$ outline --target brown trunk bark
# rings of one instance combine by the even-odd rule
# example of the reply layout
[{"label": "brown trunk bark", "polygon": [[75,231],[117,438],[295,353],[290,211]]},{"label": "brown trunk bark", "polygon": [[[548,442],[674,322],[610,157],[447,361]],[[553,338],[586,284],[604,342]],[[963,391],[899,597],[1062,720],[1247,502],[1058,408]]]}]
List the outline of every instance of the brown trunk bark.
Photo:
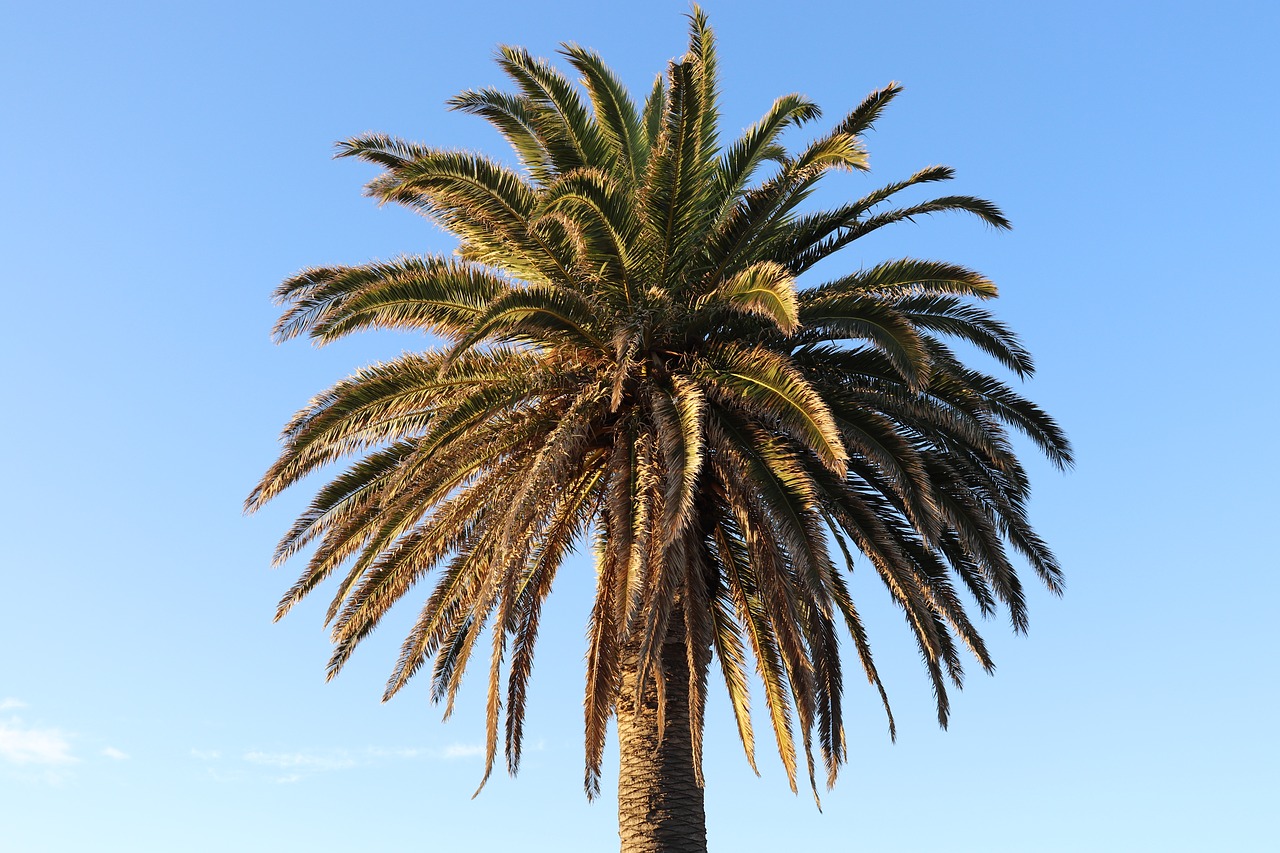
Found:
[{"label": "brown trunk bark", "polygon": [[707,849],[703,789],[696,784],[689,722],[689,674],[682,621],[678,612],[663,651],[665,698],[663,729],[659,731],[657,690],[651,673],[637,703],[636,699],[637,657],[635,649],[623,654],[621,687],[616,709],[620,754],[618,800],[621,853],[704,853]]}]

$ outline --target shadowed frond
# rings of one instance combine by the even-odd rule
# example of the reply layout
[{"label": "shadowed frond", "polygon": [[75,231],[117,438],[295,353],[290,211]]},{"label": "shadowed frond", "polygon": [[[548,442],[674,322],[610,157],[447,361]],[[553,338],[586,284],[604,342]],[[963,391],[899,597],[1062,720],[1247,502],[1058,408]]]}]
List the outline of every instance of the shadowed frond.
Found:
[{"label": "shadowed frond", "polygon": [[871,93],[836,127],[836,131],[859,136],[871,129],[886,107],[903,91],[903,86],[891,81],[888,85]]}]

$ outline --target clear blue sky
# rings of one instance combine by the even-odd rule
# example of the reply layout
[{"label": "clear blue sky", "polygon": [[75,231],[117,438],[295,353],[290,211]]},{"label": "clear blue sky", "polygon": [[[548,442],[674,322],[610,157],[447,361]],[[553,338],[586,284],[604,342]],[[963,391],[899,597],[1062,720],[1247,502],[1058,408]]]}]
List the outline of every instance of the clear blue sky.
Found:
[{"label": "clear blue sky", "polygon": [[[272,625],[273,606],[294,574],[267,568],[272,545],[307,496],[290,495],[248,520],[239,504],[276,451],[277,429],[308,397],[360,365],[423,343],[386,334],[324,348],[269,343],[272,287],[301,266],[451,250],[438,228],[360,197],[369,170],[330,158],[333,141],[368,130],[507,155],[480,120],[445,112],[443,101],[460,89],[502,82],[490,56],[497,43],[519,43],[544,56],[568,39],[596,48],[638,90],[685,46],[684,0],[637,3],[124,3],[8,3],[0,14],[0,177],[4,394],[0,451],[0,849],[22,853],[101,851],[616,850],[612,789],[594,806],[582,797],[581,679],[590,568],[577,560],[564,572],[541,640],[522,776],[495,778],[476,801],[482,698],[472,689],[446,725],[420,683],[386,706],[377,701],[408,613],[393,615],[334,684],[323,683],[327,647],[319,599]],[[1014,638],[1000,620],[988,625],[999,673],[990,679],[975,665],[945,734],[933,722],[927,680],[884,592],[856,577],[899,722],[899,743],[889,744],[873,692],[850,679],[850,763],[820,815],[761,747],[763,779],[750,775],[719,693],[708,730],[708,804],[711,850],[1020,851],[1275,850],[1277,668],[1272,638],[1280,574],[1275,553],[1277,381],[1276,162],[1279,16],[1273,3],[766,3],[707,0],[722,48],[726,133],[747,126],[781,93],[803,91],[836,117],[890,79],[908,87],[870,139],[874,176],[837,180],[831,192],[847,196],[936,162],[957,167],[954,191],[992,197],[1017,226],[1001,234],[962,218],[937,218],[868,239],[846,258],[850,268],[909,253],[976,266],[1002,285],[997,311],[1021,332],[1041,367],[1026,391],[1062,420],[1078,448],[1079,468],[1064,476],[1035,461],[1033,516],[1068,570],[1067,596],[1032,595],[1030,636]]]}]

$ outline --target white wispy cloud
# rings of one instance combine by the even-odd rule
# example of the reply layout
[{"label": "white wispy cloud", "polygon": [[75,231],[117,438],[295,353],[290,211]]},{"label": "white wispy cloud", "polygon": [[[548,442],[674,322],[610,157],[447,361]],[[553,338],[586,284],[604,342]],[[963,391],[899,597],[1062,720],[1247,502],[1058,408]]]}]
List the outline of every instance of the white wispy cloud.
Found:
[{"label": "white wispy cloud", "polygon": [[340,748],[285,751],[252,750],[226,756],[220,750],[192,748],[189,753],[192,758],[207,765],[207,772],[225,782],[252,776],[282,784],[295,783],[317,774],[375,766],[397,761],[470,759],[484,755],[484,746],[475,744],[455,743],[443,748],[406,748],[368,747],[361,749]]},{"label": "white wispy cloud", "polygon": [[334,751],[323,753],[293,752],[266,752],[253,751],[244,754],[243,759],[252,764],[280,769],[308,772],[327,771],[355,767],[359,762],[345,751]]},{"label": "white wispy cloud", "polygon": [[248,752],[242,756],[244,761],[259,766],[287,772],[271,779],[278,784],[290,784],[295,783],[312,774],[346,769],[370,762],[358,759],[345,750],[332,750],[321,753],[309,752]]},{"label": "white wispy cloud", "polygon": [[124,760],[130,757],[128,754],[114,747],[106,746],[100,753],[104,756],[116,760]]},{"label": "white wispy cloud", "polygon": [[[456,744],[443,749],[370,747],[363,749],[341,749],[286,751],[271,751],[255,750],[242,753],[240,757],[243,763],[279,773],[267,778],[282,784],[293,783],[315,774],[373,766],[393,761],[424,759],[440,760],[473,757],[484,753],[483,747],[461,744]],[[197,759],[209,761],[219,758],[218,751],[193,749],[190,754]]]},{"label": "white wispy cloud", "polygon": [[390,749],[376,748],[369,748],[360,754],[373,758],[386,758],[409,759],[423,757],[427,757],[432,754],[428,750],[413,748]]},{"label": "white wispy cloud", "polygon": [[447,759],[453,759],[477,757],[485,755],[485,746],[476,744],[459,744],[455,743],[446,747],[443,752],[443,757]]},{"label": "white wispy cloud", "polygon": [[0,711],[6,711],[20,709],[27,707],[27,703],[15,698],[8,697],[0,700]]},{"label": "white wispy cloud", "polygon": [[0,721],[0,758],[9,763],[19,765],[65,765],[74,763],[78,760],[71,754],[71,745],[66,735],[58,729],[29,727],[16,718],[8,721]]}]

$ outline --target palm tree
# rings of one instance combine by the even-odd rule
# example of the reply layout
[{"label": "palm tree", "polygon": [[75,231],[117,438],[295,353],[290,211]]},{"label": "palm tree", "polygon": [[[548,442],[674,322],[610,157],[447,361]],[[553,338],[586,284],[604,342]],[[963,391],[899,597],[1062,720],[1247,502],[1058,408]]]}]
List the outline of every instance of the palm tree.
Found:
[{"label": "palm tree", "polygon": [[589,97],[550,64],[518,48],[502,47],[497,60],[517,89],[464,91],[450,106],[488,119],[515,149],[519,171],[490,158],[368,134],[340,144],[339,154],[382,166],[368,193],[416,209],[458,237],[457,255],[304,270],[279,286],[278,341],[305,334],[321,344],[369,327],[414,330],[437,335],[444,345],[361,370],[312,400],[284,429],[282,453],[246,502],[253,511],[299,480],[344,458],[350,464],[323,487],[278,545],[278,563],[312,546],[305,570],[279,604],[277,619],[334,573],[341,575],[327,615],[335,647],[327,672],[333,678],[389,608],[430,575],[434,583],[385,688],[389,699],[431,660],[431,696],[449,710],[477,643],[488,641],[486,780],[502,744],[509,773],[520,763],[526,693],[542,607],[564,557],[581,542],[595,555],[596,595],[587,623],[585,712],[586,794],[597,796],[608,723],[616,717],[620,748],[619,817],[623,851],[705,850],[701,758],[707,679],[714,660],[722,674],[748,760],[755,767],[748,670],[758,673],[774,738],[793,791],[801,754],[816,798],[819,755],[828,786],[846,758],[838,622],[846,629],[862,672],[890,708],[842,568],[858,553],[889,589],[917,643],[946,725],[948,684],[961,684],[961,645],[988,671],[993,664],[968,611],[989,615],[1003,603],[1017,632],[1027,627],[1023,591],[1008,546],[1057,592],[1060,567],[1026,520],[1027,477],[1010,444],[1008,427],[1024,433],[1058,466],[1070,464],[1070,446],[1053,420],[1001,381],[965,366],[944,339],[975,346],[1021,377],[1032,373],[1031,358],[1012,333],[975,302],[997,294],[987,277],[951,263],[900,259],[802,287],[797,279],[814,265],[883,225],[938,211],[967,212],[1000,229],[1009,224],[991,203],[959,194],[894,208],[899,191],[952,177],[949,168],[933,166],[835,209],[801,214],[801,204],[828,170],[866,170],[862,136],[901,90],[891,83],[797,153],[779,145],[782,132],[818,118],[819,108],[799,94],[780,97],[761,120],[723,150],[718,144],[716,53],[706,18],[695,9],[688,52],[659,76],[640,109],[596,53],[571,44],[562,49]]}]

